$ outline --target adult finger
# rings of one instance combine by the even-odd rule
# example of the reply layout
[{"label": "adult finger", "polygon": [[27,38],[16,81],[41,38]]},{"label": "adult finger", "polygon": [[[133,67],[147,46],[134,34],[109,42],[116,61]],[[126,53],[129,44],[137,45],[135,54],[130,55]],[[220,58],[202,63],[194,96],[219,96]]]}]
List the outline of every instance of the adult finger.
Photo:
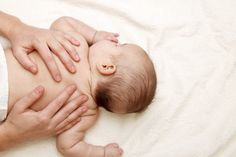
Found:
[{"label": "adult finger", "polygon": [[48,43],[50,48],[53,52],[53,53],[57,55],[68,71],[72,72],[72,73],[76,72],[76,69],[70,57],[66,51],[59,42],[55,40],[52,40]]},{"label": "adult finger", "polygon": [[80,45],[80,42],[78,40],[71,36],[67,34],[65,34],[64,37],[66,39],[72,43],[73,45],[78,46]]},{"label": "adult finger", "polygon": [[66,50],[73,60],[78,62],[80,59],[78,53],[77,53],[75,48],[68,40],[64,39],[65,40],[60,41],[61,44]]},{"label": "adult finger", "polygon": [[65,130],[65,128],[68,128],[68,124],[69,125],[75,121],[80,121],[81,119],[81,117],[80,117],[82,113],[84,113],[81,108],[79,108],[72,114],[75,115],[77,114],[79,116],[68,117],[61,122],[61,123],[57,125],[55,129],[57,132],[61,130]]},{"label": "adult finger", "polygon": [[34,43],[34,46],[42,58],[48,69],[50,73],[54,80],[58,82],[61,81],[61,75],[59,70],[53,57],[51,52],[48,47],[48,45],[40,43]]},{"label": "adult finger", "polygon": [[23,112],[32,105],[38,100],[41,98],[44,92],[44,88],[41,86],[36,87],[33,91],[32,91],[28,94],[22,98],[17,102],[16,103],[13,108],[12,111],[14,112],[21,113]]},{"label": "adult finger", "polygon": [[16,49],[13,48],[14,53],[13,54],[19,63],[27,70],[33,73],[34,74],[36,74],[38,70],[37,67],[37,66],[30,58],[24,50],[20,48]]},{"label": "adult finger", "polygon": [[45,116],[49,116],[47,117],[52,118],[61,108],[72,95],[76,89],[76,86],[75,85],[71,85],[67,87],[66,87],[60,95],[59,93],[59,96],[55,99],[45,108],[41,111],[42,115]]},{"label": "adult finger", "polygon": [[84,95],[82,96],[77,97],[72,100],[67,104],[59,111],[56,113],[52,119],[51,124],[55,127],[59,124],[66,119],[66,120],[70,122],[74,120],[79,117],[82,113],[86,111],[87,107],[83,106],[84,107],[80,107],[81,105],[82,104],[86,102],[88,98],[86,98],[88,97]]},{"label": "adult finger", "polygon": [[81,121],[81,118],[78,118],[72,122],[65,125],[65,127],[60,127],[62,128],[56,131],[56,135],[60,134],[65,131],[71,128],[79,122]]}]

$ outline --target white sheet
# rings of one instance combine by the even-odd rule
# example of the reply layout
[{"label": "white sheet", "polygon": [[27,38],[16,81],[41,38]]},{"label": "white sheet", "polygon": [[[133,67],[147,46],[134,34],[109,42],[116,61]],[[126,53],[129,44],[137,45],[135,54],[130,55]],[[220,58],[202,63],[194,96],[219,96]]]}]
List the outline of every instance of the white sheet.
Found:
[{"label": "white sheet", "polygon": [[[0,9],[17,16],[27,23],[41,27],[48,27],[53,20],[64,15],[75,17],[97,28],[121,33],[120,42],[133,42],[139,44],[148,51],[155,63],[158,76],[158,88],[155,102],[142,114],[121,116],[102,111],[101,116],[95,126],[87,134],[86,141],[96,144],[105,144],[109,142],[118,142],[124,150],[124,157],[235,157],[236,151],[236,31],[236,0],[183,0],[179,1],[173,0],[126,0],[115,1],[103,0],[43,0],[39,1],[33,0],[0,0]],[[60,156],[55,149],[54,139],[49,139],[30,143],[10,150],[0,155],[4,157],[55,157]]]}]

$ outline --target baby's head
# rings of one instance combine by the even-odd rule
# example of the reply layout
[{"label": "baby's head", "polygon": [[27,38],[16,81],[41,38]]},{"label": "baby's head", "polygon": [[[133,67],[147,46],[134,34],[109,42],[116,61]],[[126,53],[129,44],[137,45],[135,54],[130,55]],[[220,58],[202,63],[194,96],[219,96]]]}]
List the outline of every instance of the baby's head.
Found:
[{"label": "baby's head", "polygon": [[119,44],[105,40],[95,43],[90,49],[89,56],[89,61],[91,70],[92,84],[92,94],[97,105],[103,107],[109,111],[116,113],[127,113],[140,112],[144,110],[151,102],[155,94],[156,84],[156,75],[152,61],[150,59],[144,50],[138,46],[133,44]]}]

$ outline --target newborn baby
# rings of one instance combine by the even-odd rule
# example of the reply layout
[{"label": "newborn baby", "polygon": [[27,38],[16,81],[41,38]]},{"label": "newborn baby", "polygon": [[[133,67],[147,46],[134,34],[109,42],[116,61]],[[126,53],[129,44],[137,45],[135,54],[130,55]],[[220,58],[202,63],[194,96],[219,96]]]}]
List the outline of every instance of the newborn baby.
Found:
[{"label": "newborn baby", "polygon": [[117,34],[101,31],[97,31],[81,22],[69,17],[64,17],[57,20],[52,24],[51,29],[63,31],[69,33],[75,38],[80,41],[80,47],[74,47],[79,54],[81,59],[80,63],[75,63],[77,71],[77,73],[73,74],[69,73],[64,67],[59,60],[55,57],[55,59],[61,71],[63,80],[58,84],[51,79],[50,75],[43,62],[36,52],[29,54],[32,60],[37,63],[39,70],[38,75],[33,75],[24,70],[13,57],[10,48],[5,53],[8,67],[9,87],[9,97],[8,108],[10,110],[15,102],[29,92],[34,87],[40,84],[44,86],[46,90],[45,96],[32,107],[34,110],[39,111],[45,107],[41,104],[47,104],[67,85],[73,83],[77,85],[79,90],[73,94],[75,96],[82,93],[88,95],[89,99],[84,105],[89,109],[81,118],[81,121],[70,129],[60,134],[57,138],[57,148],[64,156],[73,157],[118,157],[122,155],[122,149],[116,144],[109,144],[105,146],[97,146],[89,144],[83,141],[86,130],[94,124],[98,116],[98,106],[102,106],[109,111],[122,114],[127,113],[141,112],[150,104],[154,96],[156,87],[156,76],[153,64],[148,56],[143,49],[136,45],[132,44],[117,44]]}]

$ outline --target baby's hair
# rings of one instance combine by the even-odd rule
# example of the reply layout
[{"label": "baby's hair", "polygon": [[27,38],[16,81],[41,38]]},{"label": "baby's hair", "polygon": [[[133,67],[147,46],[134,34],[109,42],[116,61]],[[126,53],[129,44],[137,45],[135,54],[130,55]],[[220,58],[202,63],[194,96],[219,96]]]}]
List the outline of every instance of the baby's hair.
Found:
[{"label": "baby's hair", "polygon": [[153,64],[148,55],[144,51],[142,55],[145,59],[145,63],[138,63],[137,66],[139,68],[131,68],[127,65],[125,65],[125,60],[124,62],[125,58],[120,59],[121,61],[122,63],[117,63],[117,70],[115,74],[108,79],[103,81],[98,82],[95,91],[95,101],[97,105],[105,108],[106,110],[111,111],[117,107],[118,104],[120,109],[121,108],[126,111],[125,113],[141,112],[146,109],[148,105],[152,102],[155,94],[156,84],[156,75],[155,70]]}]

